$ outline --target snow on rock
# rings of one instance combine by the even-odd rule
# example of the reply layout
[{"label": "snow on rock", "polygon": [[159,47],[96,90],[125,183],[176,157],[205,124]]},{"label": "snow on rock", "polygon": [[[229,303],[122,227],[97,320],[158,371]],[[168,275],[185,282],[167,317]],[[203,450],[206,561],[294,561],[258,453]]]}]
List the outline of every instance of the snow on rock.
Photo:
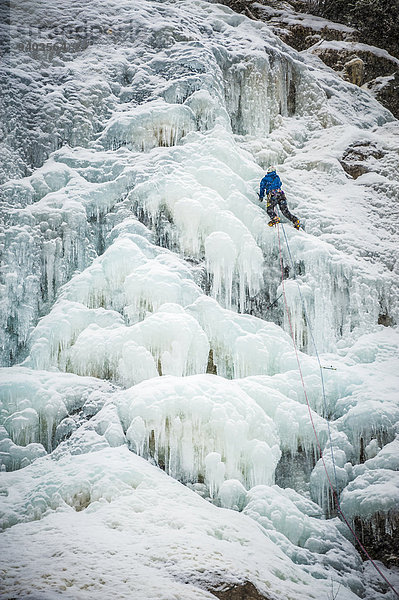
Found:
[{"label": "snow on rock", "polygon": [[389,54],[386,50],[373,46],[361,43],[350,41],[324,40],[318,44],[314,51],[317,52],[329,49],[351,53],[349,52],[360,54],[364,52],[367,53],[371,53],[392,63],[392,68],[397,68],[399,64],[399,60]]},{"label": "snow on rock", "polygon": [[[318,507],[308,500],[305,507],[303,498],[293,490],[288,488],[284,490],[275,485],[270,487],[260,486],[255,487],[247,493],[246,504],[243,512],[259,523],[269,535],[295,563],[304,565],[304,569],[315,577],[321,576],[323,565],[328,565],[333,568],[339,564],[345,564],[349,575],[354,567],[360,567],[361,559],[351,544],[342,533],[340,523],[337,519],[328,522],[318,519]],[[353,578],[351,588],[358,593],[363,593],[361,582]],[[351,556],[351,561],[346,560],[345,556]],[[341,572],[341,578],[345,580],[345,575]]]},{"label": "snow on rock", "polygon": [[[397,434],[394,440],[385,445],[381,450],[376,443],[374,446],[377,446],[377,451],[373,451],[374,456],[366,461],[365,464],[369,469],[385,468],[389,468],[396,471],[399,471],[399,434]],[[371,442],[366,448],[370,451]],[[376,442],[376,440],[372,440],[372,442]]]},{"label": "snow on rock", "polygon": [[355,466],[353,470],[353,479],[343,490],[341,496],[341,505],[342,509],[351,521],[361,537],[369,535],[374,536],[376,540],[376,551],[381,559],[391,564],[393,558],[390,547],[395,547],[398,526],[397,505],[399,494],[399,474],[398,451],[399,437],[397,434],[393,441],[385,445],[382,449],[378,449],[377,440],[373,440],[366,448],[369,452],[373,443],[378,450],[374,450],[375,456],[367,460],[363,464]]},{"label": "snow on rock", "polygon": [[[351,553],[351,561],[345,561],[353,590],[362,588],[354,570],[359,561],[356,552],[349,547],[333,526],[328,532],[328,523],[298,513],[294,503],[303,501],[293,498],[284,510],[292,513],[291,526],[304,520],[309,535],[323,529],[330,538],[322,542],[323,548],[311,548],[310,538],[306,551],[297,546],[298,556],[287,557],[287,542],[294,549],[293,543],[258,525],[248,513],[257,511],[251,499],[247,515],[222,509],[204,501],[196,494],[124,448],[113,448],[82,456],[66,456],[57,461],[42,460],[16,473],[0,473],[3,507],[2,536],[9,550],[0,560],[8,566],[2,586],[3,591],[17,589],[24,594],[30,590],[32,573],[35,573],[35,590],[41,594],[53,592],[89,598],[96,588],[106,598],[111,598],[117,588],[120,598],[138,597],[137,590],[145,590],[146,599],[169,598],[172,592],[177,598],[214,598],[206,589],[218,589],[251,581],[263,597],[283,600],[294,595],[299,599],[320,598],[328,595],[331,585],[329,578],[312,577],[308,571],[316,570],[319,559],[327,565],[335,581],[340,581],[333,556],[327,549],[331,547],[337,552],[341,544]],[[18,564],[30,555],[29,566],[23,566],[17,578],[10,566]],[[342,599],[351,600],[360,597],[344,585],[341,590]],[[301,553],[308,556],[309,565],[304,569]],[[29,549],[21,540],[29,532]],[[254,488],[251,498],[255,498],[263,489]],[[94,560],[94,556],[101,556],[101,566]]]},{"label": "snow on rock", "polygon": [[[320,43],[325,40],[355,40],[359,37],[357,30],[351,27],[338,23],[304,12],[296,12],[293,5],[285,2],[275,2],[265,5],[254,1],[251,5],[251,12],[258,18],[268,23],[272,30],[285,42],[299,51],[301,51]],[[308,9],[305,2],[305,6],[298,5],[300,9]]]},{"label": "snow on rock", "polygon": [[336,71],[345,79],[356,85],[368,90],[387,108],[397,117],[398,116],[397,75],[399,62],[397,58],[391,55],[384,49],[351,40],[340,41],[338,37],[334,40],[320,39],[313,45],[307,48],[307,52],[317,55],[330,67]]},{"label": "snow on rock", "polygon": [[[399,473],[390,469],[384,469],[367,469],[345,488],[342,494],[341,503],[342,509],[348,517],[352,519],[356,516],[362,517],[365,521],[370,521],[378,513],[383,514],[388,521],[390,518],[397,521],[396,512],[399,482]],[[392,525],[387,523],[386,531],[392,530]]]}]

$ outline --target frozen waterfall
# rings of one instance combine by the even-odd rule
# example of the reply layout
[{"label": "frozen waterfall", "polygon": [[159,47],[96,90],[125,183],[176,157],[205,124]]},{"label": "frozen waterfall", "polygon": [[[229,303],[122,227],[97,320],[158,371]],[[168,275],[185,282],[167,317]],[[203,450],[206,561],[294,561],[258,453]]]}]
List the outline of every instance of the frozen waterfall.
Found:
[{"label": "frozen waterfall", "polygon": [[[314,56],[296,52],[277,38],[266,25],[205,0],[62,2],[52,6],[28,0],[11,10],[11,50],[0,70],[14,82],[4,102],[5,134],[2,143],[0,313],[0,501],[3,544],[4,598],[44,597],[212,600],[224,585],[252,584],[263,599],[328,599],[339,587],[339,600],[391,600],[395,596],[364,558],[337,513],[326,472],[335,486],[344,513],[384,573],[397,589],[398,463],[399,308],[397,122],[368,92],[343,81]],[[277,233],[257,195],[260,178],[272,163],[280,174],[289,205],[306,225],[298,232],[287,223],[280,226],[281,258]],[[344,152],[358,144],[379,149],[378,159],[356,180],[341,166]]]}]

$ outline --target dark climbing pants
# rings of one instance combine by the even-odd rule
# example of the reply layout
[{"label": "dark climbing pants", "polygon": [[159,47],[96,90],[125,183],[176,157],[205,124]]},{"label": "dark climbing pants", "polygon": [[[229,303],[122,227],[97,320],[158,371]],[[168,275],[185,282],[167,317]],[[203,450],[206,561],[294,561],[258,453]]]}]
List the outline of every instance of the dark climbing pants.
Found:
[{"label": "dark climbing pants", "polygon": [[267,198],[267,213],[272,220],[278,216],[275,211],[275,207],[278,205],[280,209],[282,214],[289,220],[294,223],[294,222],[298,221],[297,217],[291,213],[288,208],[287,201],[284,192],[280,190],[281,191],[274,191],[270,192]]}]

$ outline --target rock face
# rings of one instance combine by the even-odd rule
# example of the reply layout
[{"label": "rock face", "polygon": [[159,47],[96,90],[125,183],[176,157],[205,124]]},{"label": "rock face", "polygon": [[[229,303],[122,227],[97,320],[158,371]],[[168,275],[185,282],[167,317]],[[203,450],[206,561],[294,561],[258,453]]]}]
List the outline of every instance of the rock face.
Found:
[{"label": "rock face", "polygon": [[373,552],[373,558],[381,561],[389,567],[399,567],[399,558],[397,550],[399,546],[399,529],[397,519],[393,518],[391,525],[391,532],[387,534],[386,527],[386,516],[379,515],[377,514],[372,522],[365,522],[359,519],[355,519],[355,529],[358,536],[366,548],[372,548]]},{"label": "rock face", "polygon": [[347,79],[352,83],[358,86],[361,86],[364,79],[364,75],[365,67],[364,62],[360,57],[355,57],[350,60],[344,65],[344,71]]},{"label": "rock face", "polygon": [[344,151],[341,161],[341,165],[348,174],[355,179],[364,174],[373,171],[378,172],[380,168],[378,161],[383,158],[384,154],[381,149],[374,143],[365,141],[352,144]]},{"label": "rock face", "polygon": [[[361,11],[358,5],[356,15],[352,18],[343,10],[339,11],[337,7],[338,2],[331,2],[329,7],[322,2],[311,3],[295,0],[289,3],[278,0],[264,0],[257,2],[250,0],[223,0],[223,4],[230,6],[233,10],[246,14],[251,18],[265,21],[284,42],[299,51],[308,51],[316,55],[328,66],[334,69],[346,80],[358,86],[364,87],[392,112],[395,117],[399,117],[399,61],[395,54],[399,54],[399,46],[397,40],[393,40],[386,34],[394,25],[390,25],[388,5],[399,4],[399,0],[384,2],[384,7],[377,1],[372,8],[373,20],[368,13],[365,24],[361,19]],[[368,45],[379,40],[393,55],[380,47]],[[328,20],[327,16],[341,19],[341,23]],[[380,37],[377,33],[377,28],[383,29]],[[359,28],[347,25],[355,22]],[[318,14],[307,14],[311,10]]]},{"label": "rock face", "polygon": [[343,75],[347,79],[351,79],[348,75],[347,69],[349,65],[354,65],[360,61],[363,63],[362,75],[359,79],[357,85],[362,85],[373,80],[378,77],[391,75],[399,69],[399,60],[392,56],[387,52],[376,47],[364,44],[352,42],[324,41],[320,44],[308,50],[317,55],[329,66]]},{"label": "rock face", "polygon": [[313,0],[310,2],[304,2],[301,4],[307,4],[310,10],[315,13],[326,18],[356,27],[359,32],[361,40],[367,43],[384,48],[395,57],[399,58],[399,22],[397,17],[399,9],[399,0],[353,0],[349,2],[346,0]]},{"label": "rock face", "polygon": [[365,87],[380,101],[382,105],[389,109],[396,118],[399,118],[399,71],[395,71],[392,75],[376,77],[375,79],[365,84]]},{"label": "rock face", "polygon": [[213,595],[220,600],[272,600],[271,596],[266,596],[260,593],[257,589],[251,582],[247,581],[242,584],[236,584],[223,586],[221,589],[215,590],[210,590]]},{"label": "rock face", "polygon": [[324,41],[308,51],[319,55],[323,62],[335,70],[345,79],[356,85],[366,88],[387,108],[393,113],[395,117],[399,117],[399,89],[398,84],[399,60],[379,48],[360,43],[350,42]]},{"label": "rock face", "polygon": [[271,1],[262,3],[255,3],[249,8],[247,7],[246,12],[250,11],[257,18],[267,22],[274,32],[286,43],[299,51],[303,51],[324,40],[358,41],[358,33],[356,29],[337,23],[332,22],[320,17],[297,11],[292,3]]}]

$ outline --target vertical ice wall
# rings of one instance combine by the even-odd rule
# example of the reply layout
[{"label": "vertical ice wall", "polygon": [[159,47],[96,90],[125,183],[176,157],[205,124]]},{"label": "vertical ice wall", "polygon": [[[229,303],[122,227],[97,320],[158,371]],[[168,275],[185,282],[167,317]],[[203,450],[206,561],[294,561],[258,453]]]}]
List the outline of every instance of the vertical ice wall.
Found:
[{"label": "vertical ice wall", "polygon": [[[122,148],[147,152],[154,147],[174,146],[191,131],[207,131],[218,125],[239,134],[266,136],[275,128],[280,116],[311,114],[322,124],[328,123],[324,94],[310,78],[302,65],[291,58],[275,38],[272,46],[250,29],[244,17],[227,17],[210,25],[213,37],[212,43],[203,41],[201,21],[190,15],[190,24],[179,23],[180,16],[174,15],[174,39],[160,6],[156,40],[140,12],[129,37],[141,41],[125,48],[125,36],[106,38],[116,55],[93,46],[73,56],[72,64],[48,52],[38,56],[24,55],[34,71],[39,63],[46,72],[37,84],[38,89],[51,89],[45,100],[47,108],[59,106],[59,111],[51,119],[47,110],[37,112],[35,118],[44,128],[53,127],[53,134],[59,137],[58,145],[105,147],[106,151]],[[163,186],[161,156],[153,162],[153,181],[147,174],[140,156],[138,169],[131,155],[113,153],[68,155],[62,150],[30,177],[5,184],[2,190],[4,221],[4,261],[2,269],[3,294],[8,320],[2,323],[4,364],[11,364],[23,353],[30,328],[51,305],[60,286],[85,267],[105,248],[105,237],[114,223],[112,216],[138,178],[147,180],[159,199],[150,209],[154,227],[158,227],[163,245],[174,245],[165,230],[162,213],[164,205],[182,231],[189,229],[182,204],[172,210],[178,195],[183,202],[183,190],[169,189],[163,199],[154,179]],[[223,238],[229,260],[218,264],[217,256],[222,240],[213,234],[206,243],[207,261],[217,297],[223,294],[224,304],[238,306],[242,312],[249,297],[257,292],[260,267],[231,247],[227,238]],[[194,180],[186,185],[185,195],[199,202],[207,213],[230,203],[229,183],[221,189],[200,190],[199,183],[208,188],[209,180],[205,165],[201,165],[193,161]],[[205,251],[205,240],[212,231],[205,222],[205,232],[200,224],[190,232],[191,244],[184,240],[185,252],[197,254]],[[38,141],[41,149],[32,163],[36,168],[52,145],[45,136]],[[29,118],[21,121],[14,139],[18,145],[31,129]],[[13,120],[19,109],[13,90],[7,109]],[[19,53],[11,53],[9,69],[17,71]],[[246,255],[259,253],[248,235]],[[150,198],[140,200],[137,211],[148,211]],[[234,296],[233,278],[239,276],[238,298]],[[259,174],[251,168],[244,176],[246,180]],[[202,159],[209,166],[215,157],[212,153]],[[65,133],[68,127],[79,133],[78,137]],[[247,195],[250,190],[239,185],[240,191]],[[248,46],[245,42],[245,35],[253,36]],[[184,157],[183,170],[191,171]],[[79,125],[82,119],[87,119],[87,128]],[[244,281],[254,272],[255,281]],[[234,34],[230,41],[226,36],[227,30]],[[17,78],[16,91],[23,87]],[[16,42],[23,34],[16,31]],[[101,71],[96,66],[96,61],[101,61]],[[221,215],[217,228],[226,217]],[[232,224],[226,233],[230,237]],[[236,174],[233,166],[231,178]]]},{"label": "vertical ice wall", "polygon": [[[63,106],[53,130],[64,145],[29,176],[2,185],[4,217],[2,280],[4,366],[25,359],[26,372],[51,371],[56,379],[14,395],[6,387],[0,445],[6,469],[18,468],[57,448],[54,457],[125,445],[222,506],[244,508],[267,528],[270,519],[296,543],[300,541],[275,513],[264,515],[276,476],[280,486],[295,487],[328,510],[331,498],[298,374],[282,296],[279,243],[255,194],[266,165],[277,163],[291,207],[306,223],[306,234],[285,226],[292,258],[281,235],[286,297],[298,346],[313,355],[314,350],[304,315],[303,299],[319,352],[330,351],[322,360],[339,365],[327,383],[327,406],[323,405],[317,361],[300,353],[313,416],[323,451],[334,447],[338,488],[355,518],[363,483],[384,481],[379,462],[357,465],[393,441],[398,414],[393,402],[387,405],[394,384],[382,388],[377,374],[385,357],[393,357],[397,344],[384,338],[364,340],[364,332],[379,333],[381,314],[395,322],[395,267],[390,256],[395,239],[387,241],[373,229],[369,210],[371,186],[386,185],[375,177],[355,182],[347,177],[338,160],[344,148],[361,134],[373,141],[380,135],[379,125],[391,117],[361,91],[354,92],[349,85],[315,75],[300,56],[281,44],[266,28],[222,8],[202,3],[184,3],[183,13],[175,3],[144,2],[136,8],[128,43],[123,35],[109,37],[81,52],[60,57],[42,56],[43,84],[52,87],[49,105]],[[93,379],[83,381],[94,393],[87,399],[78,382],[85,376],[108,380],[123,390],[113,399],[113,386],[97,389]],[[31,164],[36,167],[52,145],[43,136]],[[26,53],[24,59],[34,72],[40,61]],[[112,17],[114,30],[125,27],[118,11]],[[66,402],[61,389],[70,376],[71,391]],[[332,418],[333,440],[329,440],[325,417]],[[368,235],[358,232],[357,210]],[[48,111],[35,116],[49,127]],[[371,379],[363,365],[377,363]],[[97,12],[86,6],[82,12],[97,20]],[[372,518],[376,507],[375,501],[362,517]],[[392,161],[393,149],[386,147],[386,164]],[[389,193],[380,189],[380,197],[390,199]],[[19,68],[17,56],[9,68]],[[326,458],[330,476],[334,466]],[[265,487],[245,494],[253,486]]]}]

